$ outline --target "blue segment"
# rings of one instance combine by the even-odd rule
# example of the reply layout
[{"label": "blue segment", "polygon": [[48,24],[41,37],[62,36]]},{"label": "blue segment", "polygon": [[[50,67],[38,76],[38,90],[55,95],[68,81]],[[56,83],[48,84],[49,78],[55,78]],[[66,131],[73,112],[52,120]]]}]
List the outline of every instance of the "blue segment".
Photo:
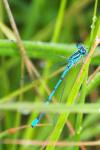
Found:
[{"label": "blue segment", "polygon": [[62,79],[65,77],[70,68],[66,67],[64,71],[61,76]]},{"label": "blue segment", "polygon": [[79,55],[80,55],[79,51],[75,52],[72,56],[69,57],[68,62],[70,62],[71,63],[74,59],[75,58]]},{"label": "blue segment", "polygon": [[[62,82],[67,73],[74,65],[75,64],[81,59],[81,57],[86,55],[87,54],[86,50],[82,44],[77,44],[77,46],[78,50],[71,56],[69,58],[67,61],[68,63],[65,69],[61,75],[61,76],[54,88],[50,95],[48,96],[46,104],[50,104],[49,103],[52,99],[52,98],[54,95],[56,91]],[[32,122],[31,126],[33,127],[37,125],[42,117],[43,117],[44,113],[43,113],[39,114],[39,116]]]},{"label": "blue segment", "polygon": [[48,101],[50,101],[51,100],[53,95],[54,95],[55,91],[54,89],[50,95],[49,94]]},{"label": "blue segment", "polygon": [[77,48],[79,49],[79,53],[82,55],[86,56],[87,53],[86,50],[82,44],[77,44]]},{"label": "blue segment", "polygon": [[31,124],[32,128],[36,126],[39,122],[39,119],[37,118],[34,120],[33,121]]},{"label": "blue segment", "polygon": [[59,80],[55,87],[54,86],[54,90],[56,90],[58,88],[62,81],[62,79],[59,79]]},{"label": "blue segment", "polygon": [[80,57],[80,53],[79,53],[73,57],[73,60],[75,60]]}]

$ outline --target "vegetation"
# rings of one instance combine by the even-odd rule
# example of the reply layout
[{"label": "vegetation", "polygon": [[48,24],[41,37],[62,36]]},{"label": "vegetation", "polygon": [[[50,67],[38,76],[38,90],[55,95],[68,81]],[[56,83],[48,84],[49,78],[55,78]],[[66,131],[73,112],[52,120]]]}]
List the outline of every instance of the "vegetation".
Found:
[{"label": "vegetation", "polygon": [[[100,94],[100,46],[99,48],[100,40],[100,25],[99,2],[98,0],[71,1],[65,0],[56,1],[36,0],[25,1],[21,0],[0,0],[0,64],[1,62],[0,71],[0,137],[0,150],[36,150],[40,149],[53,150],[58,150],[62,149],[69,150],[91,150],[100,148]],[[59,78],[61,73],[64,69],[67,58],[77,50],[76,43],[83,43],[88,53],[86,57],[69,71],[69,72],[53,98],[52,103],[47,106],[44,102],[54,87]],[[31,128],[31,123],[40,112],[46,112],[44,116],[36,127]]]}]

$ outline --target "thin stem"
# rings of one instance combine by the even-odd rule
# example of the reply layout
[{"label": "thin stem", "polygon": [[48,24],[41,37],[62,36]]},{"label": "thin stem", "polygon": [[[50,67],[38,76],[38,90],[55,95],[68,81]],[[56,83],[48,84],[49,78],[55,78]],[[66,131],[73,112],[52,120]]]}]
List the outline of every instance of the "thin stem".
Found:
[{"label": "thin stem", "polygon": [[[80,97],[79,104],[84,104],[85,103],[86,91],[87,83],[86,85],[87,81],[87,73],[86,76],[83,82],[81,93]],[[77,115],[76,126],[76,134],[78,134],[78,138],[80,133],[81,135],[82,127],[83,114],[81,113]]]},{"label": "thin stem", "polygon": [[50,146],[49,145],[51,146],[55,144],[55,146],[59,147],[63,147],[76,146],[82,146],[82,145],[90,147],[90,146],[94,147],[92,146],[100,146],[100,140],[92,141],[81,141],[77,142],[73,141],[67,142],[59,141],[55,143],[56,142],[50,141],[43,141],[29,140],[21,140],[17,139],[15,140],[9,139],[5,139],[1,141],[2,143],[7,144],[16,144],[25,146],[26,144],[26,146],[29,145],[46,146],[46,145]]},{"label": "thin stem", "polygon": [[93,88],[94,89],[98,86],[100,85],[100,72],[97,72],[93,78],[92,78],[91,82],[87,82],[87,88],[86,92],[87,90],[86,94],[89,94],[92,90],[93,92]]},{"label": "thin stem", "polygon": [[[27,50],[26,51],[28,56],[32,58],[38,58],[43,60],[47,60],[54,61],[55,65],[58,62],[66,62],[67,58],[72,54],[74,53],[76,48],[75,44],[67,44],[55,43],[51,43],[45,42],[23,41],[23,43],[25,46]],[[15,41],[4,40],[0,40],[0,56],[8,56],[13,57],[17,57],[21,56],[19,54],[18,48]],[[91,63],[93,64],[100,64],[100,58],[99,60],[100,54],[99,52],[100,48],[98,47],[97,47],[93,57],[93,61]],[[98,61],[98,63],[97,62],[95,63],[95,61]],[[3,52],[2,50],[3,48]],[[62,57],[63,56],[65,57]]]},{"label": "thin stem", "polygon": [[96,70],[90,75],[88,80],[87,83],[90,83],[94,78],[99,71],[100,73],[100,66],[98,66]]},{"label": "thin stem", "polygon": [[67,0],[61,0],[61,2],[58,14],[56,21],[54,32],[52,40],[53,42],[57,42],[59,38],[62,26],[63,22],[64,15],[65,11],[64,11],[66,6]]},{"label": "thin stem", "polygon": [[[96,39],[93,45],[90,50],[90,51],[86,57],[86,58],[83,65],[82,66],[82,67],[76,80],[69,95],[66,103],[67,105],[71,105],[73,104],[76,97],[78,93],[80,87],[83,82],[85,76],[91,60],[91,58],[93,55],[95,49],[98,45],[100,43],[100,39]],[[69,113],[65,113],[61,115],[60,116],[54,129],[52,133],[51,132],[50,140],[56,141],[54,142],[56,143],[59,138],[59,137],[61,133],[65,123],[69,115]],[[55,146],[55,144],[51,146],[47,146],[46,150],[53,150]]]},{"label": "thin stem", "polygon": [[[35,81],[30,84],[27,85],[22,88],[21,90],[19,89],[12,93],[7,96],[6,96],[2,98],[1,97],[0,103],[4,103],[12,100],[13,98],[18,96],[18,94],[19,96],[21,92],[25,92],[33,88],[37,85],[39,84],[39,79]],[[85,94],[89,94],[91,90],[95,88],[100,82],[100,73],[99,72],[92,78],[92,82],[88,83],[87,84],[87,91],[86,89],[87,93]],[[64,67],[61,68],[53,73],[47,77],[46,76],[45,80],[51,79],[51,78],[56,76],[57,74],[61,73],[64,69]],[[42,80],[44,80],[44,79],[43,77]]]},{"label": "thin stem", "polygon": [[0,110],[6,110],[15,111],[13,110],[18,111],[19,109],[19,112],[22,108],[23,105],[23,110],[26,110],[30,112],[35,111],[36,113],[36,111],[40,112],[42,111],[50,113],[50,112],[54,113],[58,113],[57,112],[62,115],[64,114],[62,113],[78,113],[91,114],[95,113],[93,114],[100,114],[100,104],[98,103],[93,104],[95,103],[88,104],[90,103],[84,104],[75,104],[71,105],[65,104],[67,105],[59,103],[47,105],[44,103],[38,103],[34,102],[36,103],[28,102],[14,102],[16,103],[7,104],[9,103],[5,104],[1,104],[0,106]]},{"label": "thin stem", "polygon": [[[21,55],[22,56],[28,72],[31,78],[33,79],[34,78],[33,74],[35,74],[37,78],[40,78],[40,75],[36,69],[34,65],[33,63],[32,65],[32,63],[29,59],[26,53],[25,47],[24,46],[21,40],[19,33],[17,29],[17,26],[16,25],[12,14],[7,0],[3,0],[7,13],[10,21],[11,25],[16,37],[17,43],[18,44]],[[46,84],[41,80],[40,81],[41,83],[45,89],[48,94],[50,94],[50,91]]]},{"label": "thin stem", "polygon": [[95,0],[95,3],[93,16],[92,20],[93,18],[91,27],[92,31],[91,29],[90,40],[90,47],[92,45],[94,38],[93,40],[94,36],[95,24],[97,19],[96,14],[97,12],[98,0]]},{"label": "thin stem", "polygon": [[[20,86],[21,91],[22,90],[24,86],[24,61],[22,56],[21,63],[21,75]],[[14,127],[15,125],[15,127],[20,126],[21,118],[21,113],[20,112],[16,112],[16,117],[15,115],[16,118],[15,123]],[[24,93],[22,91],[19,96],[19,102],[22,102],[24,97]],[[17,138],[19,134],[18,135],[18,131],[13,137],[15,140]],[[16,145],[12,145],[12,150],[15,150],[16,149]]]},{"label": "thin stem", "polygon": [[[83,114],[81,113],[77,115],[76,128],[76,134],[77,138],[76,139],[80,140],[80,135],[82,130],[82,126]],[[80,99],[79,103],[83,103],[84,104],[86,96],[87,83],[88,75],[88,68],[86,74],[86,75],[83,82],[81,93]],[[93,17],[92,28],[90,38],[90,45],[91,43],[90,48],[93,42],[93,34],[94,36],[93,32],[94,33],[96,18],[97,6],[97,2],[98,0],[95,1],[94,12]]]}]

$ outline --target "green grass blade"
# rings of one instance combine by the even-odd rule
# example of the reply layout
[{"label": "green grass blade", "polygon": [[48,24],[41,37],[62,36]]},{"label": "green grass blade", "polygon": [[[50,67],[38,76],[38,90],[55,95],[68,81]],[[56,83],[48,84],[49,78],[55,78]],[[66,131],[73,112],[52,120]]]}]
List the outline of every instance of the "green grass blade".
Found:
[{"label": "green grass blade", "polygon": [[[82,67],[78,77],[75,82],[71,91],[68,97],[68,99],[66,103],[70,105],[71,105],[73,104],[76,97],[78,93],[80,87],[86,74],[86,72],[89,66],[90,61],[96,47],[97,47],[98,43],[97,41],[96,41],[91,49],[90,53],[88,55],[85,60],[85,62]],[[52,141],[56,141],[55,142],[58,140],[61,133],[63,129],[65,123],[69,115],[69,113],[64,114],[60,115],[60,116],[54,129],[50,137],[51,142]],[[47,146],[46,150],[52,150],[56,147],[54,145],[52,146]]]}]

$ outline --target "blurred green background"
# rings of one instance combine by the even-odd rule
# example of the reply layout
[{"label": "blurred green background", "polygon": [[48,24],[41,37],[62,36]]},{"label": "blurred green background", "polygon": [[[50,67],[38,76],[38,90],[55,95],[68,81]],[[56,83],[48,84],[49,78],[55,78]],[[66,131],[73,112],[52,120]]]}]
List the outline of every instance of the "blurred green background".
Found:
[{"label": "blurred green background", "polygon": [[[74,52],[77,49],[75,45],[79,42],[83,43],[88,51],[92,44],[93,40],[95,40],[96,35],[100,36],[100,28],[99,30],[100,22],[100,2],[99,0],[96,9],[95,7],[96,14],[94,16],[94,5],[96,7],[96,0],[85,0],[81,1],[77,0],[34,0],[8,0],[9,4],[19,32],[22,40],[23,41],[28,55],[36,67],[41,77],[51,90],[52,90],[54,86],[59,78],[59,75],[55,76],[51,76],[53,72],[65,64],[64,60]],[[16,46],[14,33],[11,27],[7,13],[3,4],[3,0],[0,0],[0,67],[0,101],[12,101],[8,103],[21,102],[41,102],[45,100],[48,95],[41,84],[36,82],[37,80],[34,76],[34,83],[29,77],[26,69],[24,69],[24,77],[23,81],[24,83],[23,88],[27,87],[31,85],[28,90],[26,90],[24,94],[21,95],[21,91],[20,87],[21,83],[21,75],[22,71],[21,64],[21,59],[18,46]],[[46,147],[29,145],[26,146],[23,144],[18,145],[18,139],[20,140],[24,139],[29,140],[47,140],[51,134],[59,117],[58,113],[47,113],[46,117],[43,118],[42,122],[47,123],[51,123],[54,125],[50,126],[42,127],[31,129],[31,127],[16,131],[13,135],[7,129],[18,127],[24,124],[27,125],[31,124],[31,121],[36,117],[38,113],[24,110],[22,105],[22,110],[16,111],[5,109],[0,111],[0,127],[1,137],[0,150],[31,150],[46,149]],[[71,114],[68,119],[71,123],[74,131],[74,135],[70,133],[70,131],[67,126],[65,125],[59,139],[65,141],[96,140],[100,138],[100,114],[89,114],[79,117],[79,115]],[[56,96],[56,101],[60,102],[60,97],[62,97],[62,104],[66,101],[81,67],[81,64],[77,64],[68,74],[64,82],[61,86],[57,91]],[[83,105],[85,101],[90,103],[92,102],[99,103],[100,97],[100,67],[99,70],[95,75],[94,82],[91,86],[91,83],[84,87],[86,90]],[[88,72],[90,76],[100,64],[100,47],[98,47],[95,52]],[[58,150],[62,149],[75,150],[82,149],[82,147],[54,147]],[[84,150],[99,150],[100,148],[95,146],[94,148],[90,147],[83,147]],[[76,133],[82,125],[83,128],[79,135]],[[9,144],[13,139],[17,140],[15,144]],[[92,18],[96,15],[96,23]],[[49,81],[45,80],[50,76],[52,77]],[[7,145],[5,139],[9,139],[8,143]],[[77,96],[78,101],[81,99]],[[32,89],[32,86],[36,87]],[[92,32],[93,30],[93,36],[91,32]],[[81,120],[79,124],[79,119]],[[92,28],[95,27],[95,30]],[[18,94],[15,92],[18,91]],[[81,91],[82,87],[79,92]]]}]

